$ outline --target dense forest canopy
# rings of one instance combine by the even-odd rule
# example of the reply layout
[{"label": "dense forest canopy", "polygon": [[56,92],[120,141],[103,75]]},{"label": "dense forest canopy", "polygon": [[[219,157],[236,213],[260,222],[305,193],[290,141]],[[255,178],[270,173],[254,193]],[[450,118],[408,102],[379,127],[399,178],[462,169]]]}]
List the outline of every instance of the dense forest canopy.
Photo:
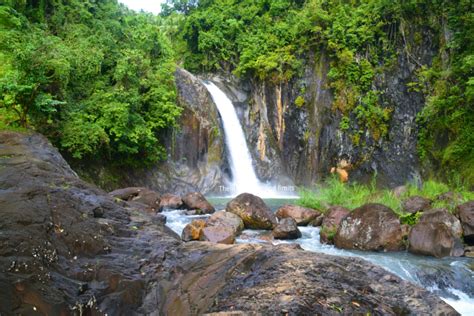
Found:
[{"label": "dense forest canopy", "polygon": [[0,116],[4,124],[33,127],[48,136],[56,144],[75,158],[99,158],[113,160],[118,164],[138,165],[144,163],[153,163],[164,157],[164,149],[159,140],[160,134],[166,128],[174,125],[181,109],[176,105],[176,94],[173,74],[175,67],[173,53],[169,41],[160,31],[160,18],[147,14],[137,14],[111,0],[99,1],[12,1],[0,7],[1,26],[0,37],[0,89],[2,96],[0,103]]},{"label": "dense forest canopy", "polygon": [[[178,63],[193,72],[230,72],[240,77],[276,83],[298,80],[309,52],[325,52],[331,59],[330,86],[334,94],[334,109],[343,115],[340,126],[342,131],[351,129],[349,117],[356,117],[360,131],[352,131],[354,144],[358,145],[360,134],[368,131],[375,140],[386,137],[393,109],[381,101],[381,93],[374,83],[376,76],[397,62],[397,54],[411,55],[411,42],[421,42],[423,34],[414,32],[410,42],[406,38],[412,29],[426,30],[439,36],[439,53],[430,65],[422,65],[413,60],[419,78],[408,87],[424,94],[426,103],[418,118],[419,132],[419,154],[422,159],[449,173],[448,177],[474,183],[474,15],[472,0],[369,0],[365,1],[319,0],[168,0],[160,17],[130,11],[113,0],[91,1],[25,1],[9,1],[0,8],[1,25],[0,42],[0,88],[1,92],[0,117],[4,124],[34,127],[51,138],[62,149],[76,158],[103,157],[131,165],[137,157],[145,157],[150,164],[163,157],[164,152],[159,140],[161,134],[166,128],[174,125],[180,113],[173,80],[174,67]],[[294,106],[304,106],[305,100],[300,97]]]}]

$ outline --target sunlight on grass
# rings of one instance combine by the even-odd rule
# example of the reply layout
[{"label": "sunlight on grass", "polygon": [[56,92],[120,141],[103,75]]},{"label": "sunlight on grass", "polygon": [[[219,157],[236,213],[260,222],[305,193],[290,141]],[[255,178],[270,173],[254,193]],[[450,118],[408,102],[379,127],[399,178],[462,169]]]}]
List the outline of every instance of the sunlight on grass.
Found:
[{"label": "sunlight on grass", "polygon": [[[469,200],[474,200],[474,192],[471,192],[462,187],[452,188],[445,184],[431,180],[424,182],[421,188],[411,184],[406,184],[406,192],[399,197],[395,196],[392,190],[386,189],[377,189],[374,181],[368,185],[353,183],[347,184],[341,183],[335,176],[327,179],[324,184],[313,189],[301,189],[299,193],[300,197],[298,203],[303,206],[318,209],[324,212],[331,206],[336,205],[345,207],[352,210],[367,203],[379,203],[388,206],[393,210],[401,217],[406,217],[407,222],[413,220],[411,216],[402,212],[402,201],[411,196],[422,196],[432,200],[434,208],[445,208],[452,212],[456,205]],[[457,202],[456,204],[449,200],[438,200],[437,197],[445,192],[454,192]]]}]

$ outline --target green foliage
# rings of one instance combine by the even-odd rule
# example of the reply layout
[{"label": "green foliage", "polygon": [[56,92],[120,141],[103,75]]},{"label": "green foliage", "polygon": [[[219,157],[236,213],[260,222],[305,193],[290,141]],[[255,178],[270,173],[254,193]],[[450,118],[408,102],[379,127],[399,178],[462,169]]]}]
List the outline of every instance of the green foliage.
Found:
[{"label": "green foliage", "polygon": [[410,226],[413,226],[418,223],[419,219],[421,218],[422,212],[419,212],[415,213],[404,213],[400,215],[400,220],[401,224],[406,224]]},{"label": "green foliage", "polygon": [[[425,68],[420,73],[420,80],[428,87],[424,90],[428,95],[426,105],[417,119],[422,128],[419,137],[419,145],[420,155],[425,161],[438,165],[443,169],[447,179],[452,179],[459,176],[464,183],[474,187],[474,37],[474,15],[472,11],[472,2],[464,0],[446,3],[444,7],[438,10],[443,17],[441,25],[453,31],[453,35],[446,42],[442,42],[441,50],[442,54],[433,64],[431,68]],[[446,53],[449,59],[443,58]]]},{"label": "green foliage", "polygon": [[304,97],[300,96],[298,96],[295,101],[295,105],[298,107],[302,107],[305,103],[305,101]]},{"label": "green foliage", "polygon": [[340,122],[339,128],[344,131],[349,129],[350,127],[350,120],[347,116],[343,116]]},{"label": "green foliage", "polygon": [[151,164],[166,157],[160,141],[160,135],[169,127],[174,126],[181,111],[176,104],[176,93],[173,74],[175,69],[174,53],[168,40],[162,32],[163,23],[161,18],[150,15],[132,13],[112,0],[91,3],[74,0],[66,3],[59,1],[13,1],[0,7],[1,26],[0,33],[0,118],[4,127],[31,127],[43,133],[62,149],[77,159],[107,159],[119,165],[138,165]]},{"label": "green foliage", "polygon": [[[176,35],[177,41],[184,39],[188,47],[188,53],[183,56],[185,67],[193,71],[200,71],[231,70],[239,76],[253,76],[264,80],[268,79],[274,81],[287,81],[300,71],[302,63],[298,56],[302,50],[300,33],[302,20],[300,8],[303,1],[281,0],[271,2],[262,0],[256,1],[246,0],[242,1],[224,0],[216,1],[201,1],[190,10],[181,10],[178,3],[177,12],[183,12],[187,15],[180,34]],[[163,15],[171,15],[170,11],[166,11]]]}]

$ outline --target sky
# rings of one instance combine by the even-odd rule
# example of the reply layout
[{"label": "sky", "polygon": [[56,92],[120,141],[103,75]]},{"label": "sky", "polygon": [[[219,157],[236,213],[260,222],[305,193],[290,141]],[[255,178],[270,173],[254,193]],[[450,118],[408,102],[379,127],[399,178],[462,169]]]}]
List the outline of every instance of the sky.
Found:
[{"label": "sky", "polygon": [[118,1],[126,5],[131,9],[136,10],[134,11],[139,11],[142,9],[145,11],[155,13],[153,14],[157,14],[159,13],[161,8],[161,4],[166,2],[166,0],[120,0]]}]

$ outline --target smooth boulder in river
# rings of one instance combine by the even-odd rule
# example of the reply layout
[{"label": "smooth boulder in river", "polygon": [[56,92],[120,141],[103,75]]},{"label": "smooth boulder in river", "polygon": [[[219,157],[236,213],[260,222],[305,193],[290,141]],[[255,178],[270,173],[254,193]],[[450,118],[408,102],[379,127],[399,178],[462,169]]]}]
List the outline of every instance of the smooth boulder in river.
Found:
[{"label": "smooth boulder in river", "polygon": [[199,219],[194,220],[185,226],[182,232],[181,239],[184,241],[188,241],[199,240],[203,229],[204,228],[206,223],[205,220]]},{"label": "smooth boulder in river", "polygon": [[322,214],[316,210],[299,206],[293,205],[285,205],[276,210],[276,215],[278,219],[293,218],[299,226],[306,226]]},{"label": "smooth boulder in river", "polygon": [[448,256],[463,256],[464,251],[459,239],[454,237],[450,228],[443,223],[439,222],[418,222],[411,230],[409,236],[409,244],[408,251],[412,253],[417,254],[437,257],[440,258]]},{"label": "smooth boulder in river", "polygon": [[275,239],[296,239],[301,238],[302,235],[300,231],[297,226],[297,222],[292,218],[285,218],[281,220],[278,224],[273,230],[272,234]]},{"label": "smooth boulder in river", "polygon": [[228,203],[226,207],[226,211],[237,215],[244,221],[245,228],[271,230],[277,225],[277,220],[274,214],[260,197],[247,193],[242,193]]},{"label": "smooth boulder in river", "polygon": [[237,235],[241,233],[244,228],[243,222],[241,218],[235,214],[224,211],[219,211],[214,213],[211,217],[207,219],[205,226],[202,230],[199,240],[212,242],[216,243],[229,244],[233,244]]},{"label": "smooth boulder in river", "polygon": [[201,193],[197,192],[191,192],[193,193],[189,193],[182,197],[183,202],[184,206],[187,210],[191,210],[196,211],[196,214],[211,214],[215,212],[215,208],[211,205]]},{"label": "smooth boulder in river", "polygon": [[181,197],[176,195],[167,193],[168,194],[163,194],[160,198],[159,206],[159,210],[160,212],[167,209],[173,210],[174,209],[181,209],[183,206],[183,201]]},{"label": "smooth boulder in river", "polygon": [[206,222],[206,227],[215,226],[224,226],[231,227],[236,235],[243,231],[244,227],[244,223],[240,217],[232,213],[225,211],[218,211],[209,217]]},{"label": "smooth boulder in river", "polygon": [[403,249],[403,235],[402,230],[398,216],[389,208],[381,204],[370,203],[357,208],[350,214],[342,220],[334,239],[334,243],[338,248],[347,249],[352,249],[376,251],[397,251]]},{"label": "smooth boulder in river", "polygon": [[408,238],[409,244],[408,250],[413,253],[438,257],[455,256],[462,256],[464,251],[460,237],[462,236],[462,230],[460,221],[453,215],[444,209],[434,209],[427,212],[424,212],[419,221],[411,230]]},{"label": "smooth boulder in river", "polygon": [[445,209],[433,209],[423,213],[418,222],[437,223],[442,223],[446,225],[451,231],[453,236],[457,238],[461,237],[463,233],[461,223],[457,217],[451,214]]},{"label": "smooth boulder in river", "polygon": [[350,210],[344,207],[338,206],[332,206],[327,210],[326,214],[323,219],[321,226],[320,233],[320,242],[325,243],[332,244],[334,241],[334,236],[340,224],[344,218],[350,214]]}]

